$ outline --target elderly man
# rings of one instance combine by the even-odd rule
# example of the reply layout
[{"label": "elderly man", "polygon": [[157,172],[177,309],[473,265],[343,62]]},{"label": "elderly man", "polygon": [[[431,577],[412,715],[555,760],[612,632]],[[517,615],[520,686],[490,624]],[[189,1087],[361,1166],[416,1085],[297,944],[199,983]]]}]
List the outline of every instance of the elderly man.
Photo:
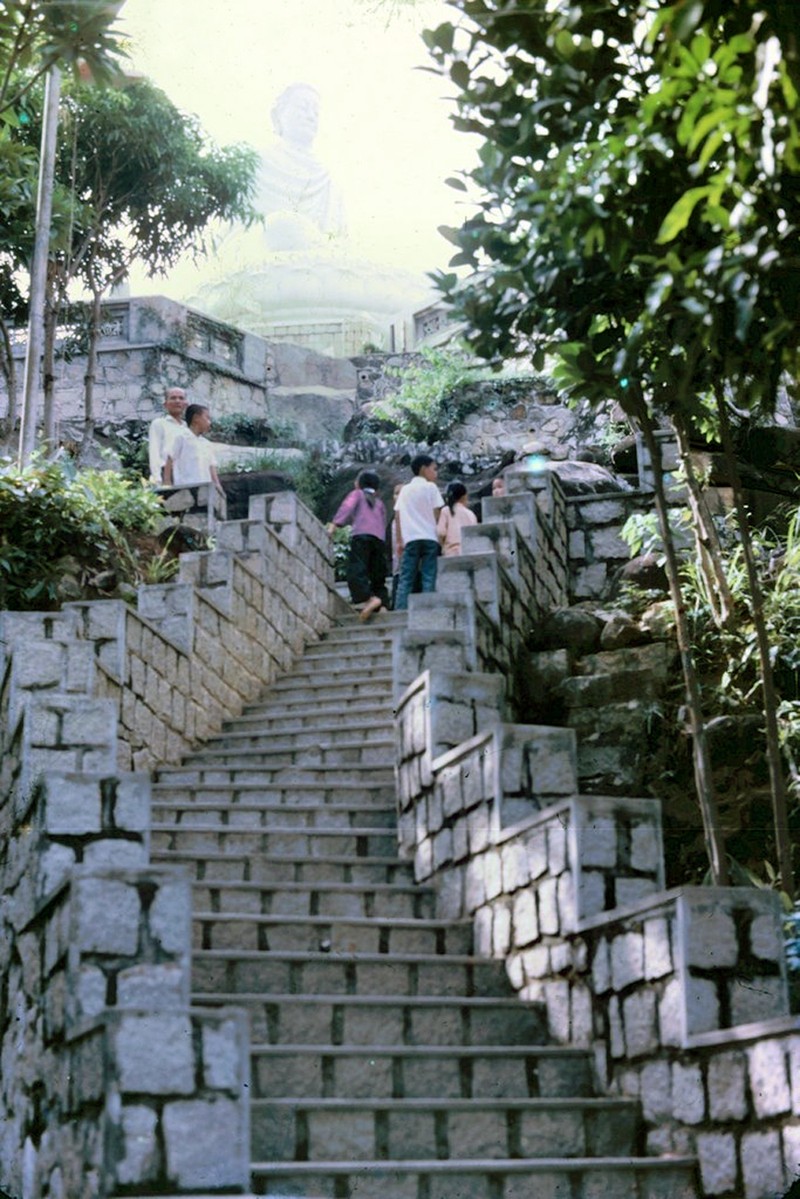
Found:
[{"label": "elderly man", "polygon": [[184,415],[187,405],[187,400],[185,390],[175,385],[167,389],[164,402],[165,414],[157,417],[151,422],[148,436],[150,481],[158,486],[165,484],[164,468],[171,453],[176,436],[185,428]]}]

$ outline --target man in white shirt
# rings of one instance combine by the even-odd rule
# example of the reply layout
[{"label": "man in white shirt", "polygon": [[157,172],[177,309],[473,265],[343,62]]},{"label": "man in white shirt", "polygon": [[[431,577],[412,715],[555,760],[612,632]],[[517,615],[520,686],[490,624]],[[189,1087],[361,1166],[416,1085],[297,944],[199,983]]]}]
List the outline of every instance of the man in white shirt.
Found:
[{"label": "man in white shirt", "polygon": [[164,468],[175,438],[180,431],[185,428],[184,415],[187,405],[186,393],[181,387],[169,387],[166,392],[164,404],[166,411],[164,415],[157,417],[151,422],[148,433],[150,481],[159,487],[164,483]]},{"label": "man in white shirt", "polygon": [[395,516],[398,549],[401,555],[400,568],[395,608],[399,610],[407,608],[409,596],[419,569],[422,592],[435,592],[439,546],[436,525],[444,501],[435,483],[438,473],[437,463],[430,455],[420,454],[411,461],[412,480],[402,488],[395,504]]},{"label": "man in white shirt", "polygon": [[212,483],[220,494],[225,495],[218,476],[213,445],[203,436],[212,427],[208,407],[192,404],[186,410],[186,424],[175,438],[164,469],[165,483],[170,486],[192,486],[203,483]]}]

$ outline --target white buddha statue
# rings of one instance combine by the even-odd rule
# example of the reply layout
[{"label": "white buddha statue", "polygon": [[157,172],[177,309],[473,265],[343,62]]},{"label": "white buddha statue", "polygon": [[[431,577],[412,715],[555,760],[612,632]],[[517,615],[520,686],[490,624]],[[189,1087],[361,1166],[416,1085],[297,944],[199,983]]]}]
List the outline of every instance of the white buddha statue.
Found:
[{"label": "white buddha statue", "polygon": [[285,89],[276,100],[271,115],[277,138],[263,154],[259,172],[255,206],[264,216],[264,235],[268,248],[275,250],[297,250],[325,239],[340,238],[346,235],[346,222],[342,199],[327,169],[312,151],[319,124],[319,93],[307,83],[294,83]]},{"label": "white buddha statue", "polygon": [[263,220],[231,231],[218,245],[202,288],[186,300],[190,305],[237,326],[269,338],[279,326],[285,339],[287,326],[299,328],[343,320],[356,328],[360,342],[385,343],[390,322],[430,301],[432,290],[428,281],[397,268],[370,261],[355,253],[348,238],[343,200],[327,168],[312,151],[319,125],[320,97],[314,86],[296,81],[283,90],[272,106],[271,115],[276,138],[262,153],[253,205]]}]

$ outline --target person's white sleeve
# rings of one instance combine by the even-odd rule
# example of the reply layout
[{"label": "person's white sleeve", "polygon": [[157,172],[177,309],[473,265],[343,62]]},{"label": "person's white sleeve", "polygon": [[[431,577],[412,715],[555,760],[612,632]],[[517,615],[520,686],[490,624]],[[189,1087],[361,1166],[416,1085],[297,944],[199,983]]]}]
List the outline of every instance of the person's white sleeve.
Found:
[{"label": "person's white sleeve", "polygon": [[150,425],[148,433],[148,445],[150,477],[153,482],[161,484],[162,480],[162,469],[163,465],[161,428],[157,417]]},{"label": "person's white sleeve", "polygon": [[180,473],[180,464],[185,443],[185,439],[180,433],[174,438],[169,455],[172,459],[173,466],[172,477],[172,482],[173,486],[178,485],[178,477]]}]

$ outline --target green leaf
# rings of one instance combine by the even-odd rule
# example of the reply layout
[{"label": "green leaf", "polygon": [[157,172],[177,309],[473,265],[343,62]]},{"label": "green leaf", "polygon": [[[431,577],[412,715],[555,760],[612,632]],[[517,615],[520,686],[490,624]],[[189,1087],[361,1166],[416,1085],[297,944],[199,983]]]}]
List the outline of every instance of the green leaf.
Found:
[{"label": "green leaf", "polygon": [[667,11],[672,18],[670,32],[673,37],[680,41],[688,41],[703,18],[704,12],[703,0],[688,0],[688,2],[672,5]]},{"label": "green leaf", "polygon": [[663,220],[656,238],[657,244],[664,244],[673,240],[685,229],[697,204],[710,195],[712,189],[707,185],[690,189],[682,195],[669,211]]},{"label": "green leaf", "polygon": [[708,137],[701,153],[698,159],[698,165],[701,169],[705,169],[711,161],[719,148],[725,140],[726,132],[725,128],[719,128]]},{"label": "green leaf", "polygon": [[729,106],[716,108],[704,114],[695,124],[687,141],[687,149],[690,154],[694,153],[698,146],[710,132],[716,128],[723,127],[731,116],[733,111]]}]

